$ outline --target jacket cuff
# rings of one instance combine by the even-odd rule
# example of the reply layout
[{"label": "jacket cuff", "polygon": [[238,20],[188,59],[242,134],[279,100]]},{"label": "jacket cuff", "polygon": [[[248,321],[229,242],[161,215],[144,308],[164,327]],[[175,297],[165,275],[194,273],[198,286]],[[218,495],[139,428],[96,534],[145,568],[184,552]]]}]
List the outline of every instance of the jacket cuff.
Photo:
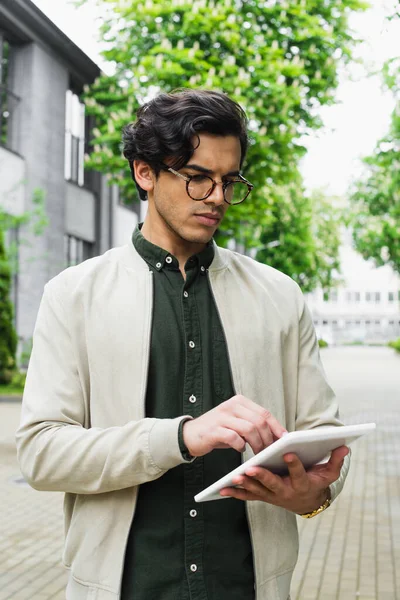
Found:
[{"label": "jacket cuff", "polygon": [[183,427],[184,423],[193,418],[188,416],[183,418],[180,422],[178,432],[178,441],[180,449],[182,456],[185,461],[190,463],[194,461],[196,457],[194,457],[190,454],[188,449],[184,441],[183,434]]},{"label": "jacket cuff", "polygon": [[175,467],[182,463],[189,462],[183,456],[180,447],[178,434],[181,422],[193,418],[187,415],[172,419],[156,419],[155,423],[149,432],[149,451],[151,459],[157,468],[164,471]]}]

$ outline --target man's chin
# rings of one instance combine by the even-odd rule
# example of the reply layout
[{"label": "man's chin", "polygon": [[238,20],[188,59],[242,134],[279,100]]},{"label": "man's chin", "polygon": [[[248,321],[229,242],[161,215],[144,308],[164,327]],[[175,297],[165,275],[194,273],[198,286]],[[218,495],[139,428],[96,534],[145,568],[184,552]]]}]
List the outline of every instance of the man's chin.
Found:
[{"label": "man's chin", "polygon": [[187,242],[195,244],[208,244],[212,239],[214,235],[216,230],[211,230],[213,231],[201,232],[189,233],[185,233],[183,237]]}]

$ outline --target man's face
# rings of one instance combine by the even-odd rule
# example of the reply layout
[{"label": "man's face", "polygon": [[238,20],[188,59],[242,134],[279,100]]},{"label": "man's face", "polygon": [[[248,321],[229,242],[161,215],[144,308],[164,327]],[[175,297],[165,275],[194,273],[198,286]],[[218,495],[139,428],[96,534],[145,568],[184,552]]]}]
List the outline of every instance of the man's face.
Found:
[{"label": "man's face", "polygon": [[[221,222],[229,205],[224,201],[222,186],[218,184],[210,196],[203,201],[195,201],[187,194],[185,181],[173,173],[162,171],[154,184],[153,190],[149,192],[149,207],[150,217],[153,222],[157,220],[157,228],[161,227],[165,229],[165,233],[176,243],[183,241],[195,244],[205,244],[210,241]],[[239,138],[232,136],[221,137],[205,133],[199,134],[200,142],[188,164],[178,172],[185,175],[207,175],[218,182],[234,180],[240,171],[241,148]]]}]

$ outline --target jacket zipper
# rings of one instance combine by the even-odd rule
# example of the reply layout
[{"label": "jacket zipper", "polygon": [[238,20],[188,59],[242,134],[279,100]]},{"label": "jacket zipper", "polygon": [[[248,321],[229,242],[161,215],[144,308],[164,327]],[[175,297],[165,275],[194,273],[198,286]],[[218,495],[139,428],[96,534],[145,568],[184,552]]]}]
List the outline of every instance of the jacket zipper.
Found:
[{"label": "jacket zipper", "polygon": [[[148,346],[146,360],[147,367],[145,376],[145,380],[143,390],[143,396],[141,400],[143,410],[142,413],[145,419],[145,402],[147,386],[148,376],[148,371],[150,351],[151,331],[154,292],[152,272],[150,270],[150,292],[151,290],[150,298],[149,317],[148,324],[150,321],[150,333],[148,341]],[[124,573],[125,561],[126,557],[127,547],[128,540],[132,525],[139,492],[139,489],[136,495],[136,500],[129,526],[127,535],[125,541],[124,553],[123,558],[123,564],[118,595],[118,599],[122,598],[121,597],[122,579]]]},{"label": "jacket zipper", "polygon": [[[221,316],[212,286],[211,281],[209,274],[209,270],[207,268],[207,277],[211,293],[216,309],[220,322],[225,342],[228,358],[229,371],[230,373],[232,384],[235,395],[237,395],[237,392],[234,380],[229,349],[225,332],[222,321]],[[257,600],[258,593],[257,590],[257,575],[255,566],[254,555],[254,545],[253,534],[249,516],[248,503],[249,502],[245,501],[245,510],[252,550],[253,558],[254,583],[255,591],[255,600]],[[243,464],[243,454],[241,454],[241,461]]]}]

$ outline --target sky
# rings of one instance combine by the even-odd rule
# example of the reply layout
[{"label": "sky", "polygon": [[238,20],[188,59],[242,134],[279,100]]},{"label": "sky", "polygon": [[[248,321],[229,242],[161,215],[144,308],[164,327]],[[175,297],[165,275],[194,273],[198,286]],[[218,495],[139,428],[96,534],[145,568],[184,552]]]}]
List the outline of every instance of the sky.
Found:
[{"label": "sky", "polygon": [[[400,55],[400,20],[389,22],[385,17],[393,12],[393,7],[399,4],[396,0],[370,0],[371,7],[366,13],[353,15],[350,23],[355,35],[365,41],[357,47],[355,57],[362,59],[362,64],[354,64],[341,71],[338,90],[336,94],[337,102],[334,106],[324,107],[320,111],[325,127],[303,141],[309,150],[301,165],[301,169],[307,189],[324,188],[327,193],[344,196],[355,179],[361,175],[363,168],[361,158],[372,153],[378,139],[384,136],[389,127],[391,113],[394,107],[394,99],[390,92],[384,90],[379,73],[385,60]],[[102,61],[97,36],[99,23],[96,19],[98,12],[95,6],[95,0],[89,0],[87,5],[76,10],[71,0],[32,0],[36,5],[88,55],[106,72],[108,66]],[[367,75],[374,70],[376,75]]]}]

